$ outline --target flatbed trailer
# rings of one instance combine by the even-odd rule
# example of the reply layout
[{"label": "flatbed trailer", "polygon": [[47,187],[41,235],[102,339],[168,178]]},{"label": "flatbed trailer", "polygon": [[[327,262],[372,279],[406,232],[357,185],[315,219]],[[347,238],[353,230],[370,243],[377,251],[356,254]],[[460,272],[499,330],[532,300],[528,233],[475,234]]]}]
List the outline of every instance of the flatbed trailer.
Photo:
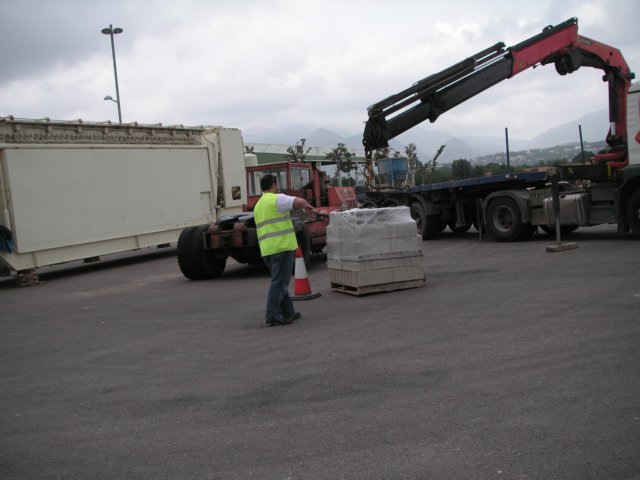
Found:
[{"label": "flatbed trailer", "polygon": [[[544,184],[548,181],[546,172],[542,171],[538,172],[511,173],[447,181],[430,184],[426,184],[403,188],[398,188],[398,194],[419,194],[444,190],[466,189],[466,192],[470,194],[474,192],[482,193],[488,189],[492,191],[497,187],[502,186],[508,187],[515,185],[522,185],[536,187]],[[376,193],[380,193],[379,198],[391,198],[394,194],[393,190],[386,189],[382,192],[378,192],[372,191],[365,194],[360,194],[358,198],[362,201],[366,201],[376,197]]]},{"label": "flatbed trailer", "polygon": [[[635,236],[640,236],[640,165],[634,164],[613,173],[605,164],[594,165],[575,165],[559,167],[546,171],[506,174],[455,180],[404,188],[382,188],[361,193],[358,197],[361,207],[375,207],[409,206],[423,240],[427,239],[449,227],[453,233],[467,232],[472,225],[478,230],[486,230],[496,241],[516,241],[528,238],[540,227],[548,233],[555,234],[557,225],[566,233],[580,227],[607,224],[617,224],[620,234],[631,230]],[[553,208],[557,198],[558,210]]]},{"label": "flatbed trailer", "polygon": [[[412,217],[416,220],[419,232],[425,240],[448,227],[455,233],[465,232],[473,225],[477,230],[487,222],[481,213],[486,200],[500,194],[510,197],[520,197],[531,189],[544,189],[549,180],[546,171],[539,172],[511,173],[448,181],[396,189],[384,188],[377,190],[371,190],[357,196],[361,206],[378,208],[405,205],[410,207]],[[544,204],[534,201],[533,210],[542,209]]]}]

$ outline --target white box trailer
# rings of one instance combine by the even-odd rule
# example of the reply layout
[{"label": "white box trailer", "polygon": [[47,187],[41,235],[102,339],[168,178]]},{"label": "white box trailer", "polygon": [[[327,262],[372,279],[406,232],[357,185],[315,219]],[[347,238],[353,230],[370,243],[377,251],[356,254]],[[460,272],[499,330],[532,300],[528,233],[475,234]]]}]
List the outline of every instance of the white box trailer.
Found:
[{"label": "white box trailer", "polygon": [[185,227],[214,222],[221,213],[240,212],[246,202],[245,157],[241,132],[236,129],[217,127],[195,127],[75,122],[18,119],[3,116],[0,120],[0,207],[1,215],[0,274],[31,272],[38,267],[175,242]]}]

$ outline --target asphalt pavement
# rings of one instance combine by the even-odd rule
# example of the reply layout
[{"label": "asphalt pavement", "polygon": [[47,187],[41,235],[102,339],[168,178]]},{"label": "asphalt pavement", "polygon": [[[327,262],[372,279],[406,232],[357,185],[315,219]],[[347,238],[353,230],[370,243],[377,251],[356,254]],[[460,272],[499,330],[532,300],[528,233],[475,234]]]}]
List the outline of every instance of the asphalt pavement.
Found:
[{"label": "asphalt pavement", "polygon": [[563,240],[578,243],[577,249],[551,253],[545,249],[556,240],[544,235],[519,243],[479,242],[476,234],[444,235],[424,242],[425,287],[358,297],[331,290],[324,256],[316,254],[308,270],[309,283],[320,298],[295,303],[303,317],[290,326],[264,327],[264,308],[269,280],[265,268],[230,263],[222,279],[190,282],[179,272],[174,248],[111,256],[95,264],[75,263],[40,269],[41,285],[19,289],[11,278],[0,279],[0,478],[19,479],[463,479],[640,479],[640,242],[628,236],[618,237],[613,227],[581,228]]}]

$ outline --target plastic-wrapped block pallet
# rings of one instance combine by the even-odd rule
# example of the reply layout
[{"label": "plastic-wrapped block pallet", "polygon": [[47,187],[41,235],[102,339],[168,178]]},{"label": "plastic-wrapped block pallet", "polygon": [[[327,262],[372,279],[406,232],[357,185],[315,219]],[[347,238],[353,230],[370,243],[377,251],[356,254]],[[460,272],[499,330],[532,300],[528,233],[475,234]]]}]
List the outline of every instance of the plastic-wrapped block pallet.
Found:
[{"label": "plastic-wrapped block pallet", "polygon": [[416,222],[411,218],[409,207],[394,207],[373,209],[354,209],[331,213],[329,225],[327,229],[327,259],[330,283],[333,289],[346,293],[359,295],[425,286],[423,262],[422,239],[417,233]]}]

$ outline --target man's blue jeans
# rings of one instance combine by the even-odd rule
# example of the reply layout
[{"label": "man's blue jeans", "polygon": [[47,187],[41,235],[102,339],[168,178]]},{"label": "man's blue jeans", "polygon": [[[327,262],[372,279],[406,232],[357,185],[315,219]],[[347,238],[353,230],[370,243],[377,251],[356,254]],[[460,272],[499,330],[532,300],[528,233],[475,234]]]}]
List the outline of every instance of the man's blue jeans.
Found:
[{"label": "man's blue jeans", "polygon": [[295,251],[287,251],[263,257],[264,262],[271,274],[271,283],[268,294],[266,313],[266,321],[280,321],[284,319],[293,317],[295,310],[289,294],[289,285],[294,267],[295,257]]}]

